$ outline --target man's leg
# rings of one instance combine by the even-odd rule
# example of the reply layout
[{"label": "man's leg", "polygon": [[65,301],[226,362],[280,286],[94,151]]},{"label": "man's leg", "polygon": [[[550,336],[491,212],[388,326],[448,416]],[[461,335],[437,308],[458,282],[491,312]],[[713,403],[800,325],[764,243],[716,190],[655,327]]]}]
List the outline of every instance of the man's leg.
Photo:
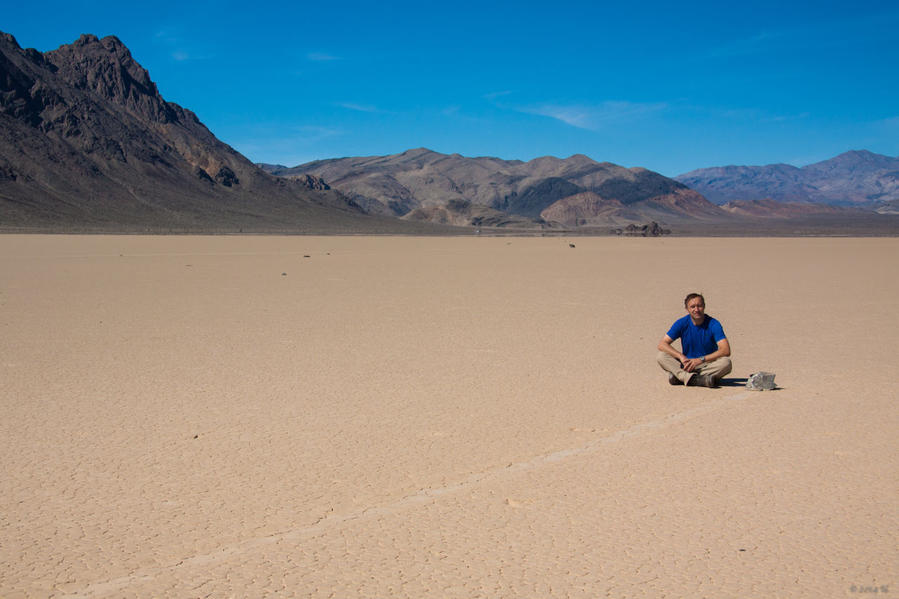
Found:
[{"label": "man's leg", "polygon": [[732,363],[730,357],[722,357],[717,359],[700,365],[696,370],[697,373],[706,376],[712,377],[716,383],[724,376],[732,371]]},{"label": "man's leg", "polygon": [[689,373],[683,370],[681,363],[674,357],[664,352],[659,351],[657,357],[657,362],[661,368],[673,376],[682,383],[686,385],[694,373]]}]

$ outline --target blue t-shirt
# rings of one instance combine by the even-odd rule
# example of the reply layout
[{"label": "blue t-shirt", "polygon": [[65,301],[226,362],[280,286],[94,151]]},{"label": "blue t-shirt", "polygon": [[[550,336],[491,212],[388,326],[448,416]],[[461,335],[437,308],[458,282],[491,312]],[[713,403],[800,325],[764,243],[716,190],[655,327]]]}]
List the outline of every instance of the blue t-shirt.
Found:
[{"label": "blue t-shirt", "polygon": [[693,323],[689,314],[677,320],[666,334],[673,340],[681,338],[682,351],[688,358],[698,358],[714,352],[718,349],[717,343],[726,338],[722,327],[719,321],[707,315],[703,323],[698,326]]}]

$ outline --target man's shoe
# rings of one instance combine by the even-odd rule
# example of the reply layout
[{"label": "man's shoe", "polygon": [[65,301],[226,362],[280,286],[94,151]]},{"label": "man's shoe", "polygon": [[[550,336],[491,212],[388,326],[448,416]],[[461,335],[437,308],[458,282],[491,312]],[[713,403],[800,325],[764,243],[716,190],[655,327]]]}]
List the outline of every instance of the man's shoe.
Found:
[{"label": "man's shoe", "polygon": [[668,381],[670,385],[675,386],[683,385],[682,381],[681,381],[673,374],[669,373],[668,376]]},{"label": "man's shoe", "polygon": [[717,386],[716,380],[712,376],[704,375],[700,375],[696,374],[690,378],[687,384],[689,386],[697,386],[704,387],[713,388]]}]

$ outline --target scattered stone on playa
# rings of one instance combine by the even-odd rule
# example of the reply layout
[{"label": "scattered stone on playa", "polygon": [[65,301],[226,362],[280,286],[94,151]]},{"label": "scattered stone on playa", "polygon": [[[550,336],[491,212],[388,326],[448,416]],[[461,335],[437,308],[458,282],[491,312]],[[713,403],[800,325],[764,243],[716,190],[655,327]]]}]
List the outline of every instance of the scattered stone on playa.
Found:
[{"label": "scattered stone on playa", "polygon": [[671,229],[662,228],[657,222],[653,221],[650,223],[639,226],[633,223],[622,229],[615,229],[614,232],[616,235],[633,236],[641,236],[645,237],[649,236],[653,237],[671,234]]},{"label": "scattered stone on playa", "polygon": [[575,244],[571,243],[569,243],[569,247],[571,248],[575,248],[576,247]]},{"label": "scattered stone on playa", "polygon": [[281,275],[282,276],[286,276],[287,274],[286,272],[282,272]]},{"label": "scattered stone on playa", "polygon": [[775,373],[760,371],[760,372],[751,374],[747,380],[746,387],[751,390],[772,390],[776,388],[774,381]]}]

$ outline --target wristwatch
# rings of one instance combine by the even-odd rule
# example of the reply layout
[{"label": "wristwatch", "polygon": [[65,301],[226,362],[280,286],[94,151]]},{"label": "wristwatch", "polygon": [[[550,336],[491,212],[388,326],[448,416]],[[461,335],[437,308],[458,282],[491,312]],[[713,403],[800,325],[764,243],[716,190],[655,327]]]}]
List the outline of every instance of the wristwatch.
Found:
[{"label": "wristwatch", "polygon": [[701,362],[705,363],[706,361],[706,357],[704,356],[701,357]]}]

